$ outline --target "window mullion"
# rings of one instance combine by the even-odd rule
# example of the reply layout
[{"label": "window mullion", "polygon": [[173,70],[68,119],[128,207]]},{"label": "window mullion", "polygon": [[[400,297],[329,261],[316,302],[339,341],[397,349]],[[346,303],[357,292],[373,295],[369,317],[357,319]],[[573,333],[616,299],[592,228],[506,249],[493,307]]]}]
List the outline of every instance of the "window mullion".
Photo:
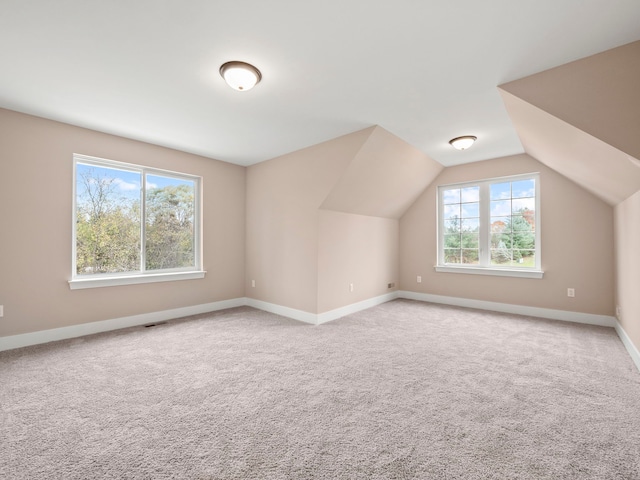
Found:
[{"label": "window mullion", "polygon": [[487,267],[490,263],[490,209],[490,186],[488,182],[479,183],[480,191],[480,216],[479,239],[479,244],[480,248],[479,257],[480,266]]},{"label": "window mullion", "polygon": [[437,210],[438,226],[437,237],[438,253],[437,264],[439,265],[444,263],[444,222],[443,215],[444,217],[443,200],[443,192],[442,188],[438,188],[437,201]]},{"label": "window mullion", "polygon": [[[92,282],[100,277],[111,279],[105,285],[122,276],[130,279],[137,275],[194,272],[202,270],[202,178],[196,176],[74,154],[73,211],[72,278],[74,282]],[[155,222],[152,226],[146,221],[151,214]],[[78,246],[81,242],[83,251]]]},{"label": "window mullion", "polygon": [[542,268],[541,261],[541,224],[540,217],[541,213],[540,202],[540,180],[539,175],[534,175],[535,185],[535,251],[535,268],[539,270]]},{"label": "window mullion", "polygon": [[[439,272],[516,276],[531,278],[542,278],[541,264],[540,213],[540,177],[538,173],[526,174],[482,180],[478,181],[438,186],[437,206],[438,224],[438,264],[435,269]],[[471,228],[478,233],[478,260],[476,265],[466,260],[471,253],[468,242],[471,236],[465,238],[464,231]],[[453,231],[456,224],[453,220],[457,207],[460,212],[462,236],[459,241],[462,256],[453,253],[457,245]],[[472,189],[479,203],[477,207],[468,195],[463,195],[465,189]],[[476,215],[471,213],[476,207],[478,212],[477,230],[474,224]],[[514,263],[514,251],[518,261]],[[517,195],[513,190],[517,187]],[[456,200],[458,193],[461,197]]]},{"label": "window mullion", "polygon": [[144,273],[146,270],[146,200],[146,171],[142,170],[141,173],[141,195],[140,206],[141,204],[140,213],[141,216],[140,221],[140,272]]}]

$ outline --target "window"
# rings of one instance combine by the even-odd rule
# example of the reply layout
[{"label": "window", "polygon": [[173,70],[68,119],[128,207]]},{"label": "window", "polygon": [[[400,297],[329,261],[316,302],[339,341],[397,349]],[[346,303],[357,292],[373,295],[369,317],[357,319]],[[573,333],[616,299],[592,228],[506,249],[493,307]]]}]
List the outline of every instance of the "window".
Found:
[{"label": "window", "polygon": [[539,174],[528,174],[438,187],[438,264],[435,270],[443,272],[457,272],[542,278],[540,266]]},{"label": "window", "polygon": [[200,177],[78,155],[74,155],[74,184],[73,273],[70,288],[81,288],[194,278],[202,278],[200,210]]}]

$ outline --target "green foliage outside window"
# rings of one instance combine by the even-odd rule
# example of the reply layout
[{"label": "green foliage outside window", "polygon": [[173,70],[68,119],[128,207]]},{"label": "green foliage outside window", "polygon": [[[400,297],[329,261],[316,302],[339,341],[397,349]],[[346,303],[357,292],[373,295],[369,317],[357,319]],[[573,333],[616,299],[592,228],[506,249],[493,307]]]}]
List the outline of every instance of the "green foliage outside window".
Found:
[{"label": "green foliage outside window", "polygon": [[144,270],[141,265],[143,229],[141,223],[141,183],[142,173],[78,164],[76,183],[76,275],[108,274],[191,267],[195,266],[195,183],[167,177],[153,176],[153,180],[165,180],[161,186],[148,185],[145,198],[144,250],[145,260]]},{"label": "green foliage outside window", "polygon": [[[498,225],[492,225],[491,244],[491,264],[518,265],[528,266],[528,262],[534,254],[535,248],[535,231],[532,222],[534,212],[527,209],[521,209],[508,218],[505,222]],[[479,228],[467,229],[461,227],[461,221],[456,215],[446,221],[444,236],[444,251],[446,263],[454,263],[473,264],[478,262],[479,253],[478,246]]]},{"label": "green foliage outside window", "polygon": [[193,189],[186,185],[178,185],[152,189],[147,192],[146,205],[147,212],[146,219],[146,268],[150,270],[183,267],[187,267],[194,264],[194,234],[193,230],[194,212],[194,206]]}]

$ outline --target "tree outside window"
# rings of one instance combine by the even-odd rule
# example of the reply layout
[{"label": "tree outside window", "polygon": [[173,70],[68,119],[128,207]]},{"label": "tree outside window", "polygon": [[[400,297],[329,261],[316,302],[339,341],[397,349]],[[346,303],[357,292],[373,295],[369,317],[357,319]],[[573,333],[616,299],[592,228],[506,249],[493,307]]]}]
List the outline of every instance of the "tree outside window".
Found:
[{"label": "tree outside window", "polygon": [[74,277],[84,276],[141,273],[176,270],[180,271],[199,268],[197,211],[199,190],[199,178],[180,174],[176,174],[107,161],[99,161],[78,156],[76,160],[75,219],[75,260]]},{"label": "tree outside window", "polygon": [[539,254],[540,248],[538,226],[538,174],[531,174],[506,178],[439,187],[439,266],[453,265],[462,267],[491,268],[539,269]]}]

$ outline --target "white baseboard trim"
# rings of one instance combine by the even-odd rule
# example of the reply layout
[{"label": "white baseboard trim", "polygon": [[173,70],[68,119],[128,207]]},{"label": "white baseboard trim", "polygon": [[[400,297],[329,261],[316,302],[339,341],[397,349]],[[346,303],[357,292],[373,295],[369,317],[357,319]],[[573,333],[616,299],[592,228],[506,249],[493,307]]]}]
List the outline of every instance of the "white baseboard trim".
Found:
[{"label": "white baseboard trim", "polygon": [[615,328],[616,331],[621,340],[636,366],[640,371],[640,352],[636,346],[635,346],[626,332],[623,328],[618,321],[616,321]]},{"label": "white baseboard trim", "polygon": [[525,315],[550,319],[614,328],[635,365],[640,371],[640,352],[615,317],[609,316],[534,307],[523,306],[445,296],[406,291],[398,291],[398,298],[402,298],[449,305]]},{"label": "white baseboard trim", "polygon": [[517,305],[461,298],[406,291],[398,291],[398,297],[402,298],[449,305],[523,315],[586,324],[609,327],[615,327],[616,323],[616,319],[612,316],[600,315],[543,308]]},{"label": "white baseboard trim", "polygon": [[283,316],[306,323],[317,325],[331,321],[359,311],[364,310],[389,301],[399,297],[396,291],[388,294],[383,295],[352,304],[319,314],[316,314],[254,299],[246,298],[246,305],[255,308],[265,311]]},{"label": "white baseboard trim", "polygon": [[310,324],[318,325],[400,298],[472,308],[539,317],[572,322],[611,327],[615,329],[639,370],[640,370],[640,352],[633,344],[624,330],[614,317],[534,307],[523,306],[406,291],[396,291],[319,314],[316,314],[254,299],[245,297],[186,307],[70,326],[11,336],[0,337],[0,351],[8,350],[131,327],[242,306],[248,306]]},{"label": "white baseboard trim", "polygon": [[67,339],[130,327],[170,320],[183,317],[246,305],[245,297],[223,301],[142,314],[95,322],[81,324],[4,337],[0,337],[0,351],[13,349]]},{"label": "white baseboard trim", "polygon": [[398,291],[393,292],[375,297],[339,308],[326,312],[317,315],[317,324],[320,324],[335,320],[342,317],[379,305],[398,298]]},{"label": "white baseboard trim", "polygon": [[261,310],[279,315],[310,324],[317,324],[317,315],[304,311],[266,302],[250,298],[245,298],[245,305]]},{"label": "white baseboard trim", "polygon": [[242,306],[248,306],[303,322],[315,325],[327,322],[358,311],[366,309],[393,299],[397,297],[397,291],[327,312],[319,315],[279,305],[245,297],[199,305],[106,320],[63,327],[4,337],[0,337],[0,351],[8,350],[104,332],[168,320]]}]

